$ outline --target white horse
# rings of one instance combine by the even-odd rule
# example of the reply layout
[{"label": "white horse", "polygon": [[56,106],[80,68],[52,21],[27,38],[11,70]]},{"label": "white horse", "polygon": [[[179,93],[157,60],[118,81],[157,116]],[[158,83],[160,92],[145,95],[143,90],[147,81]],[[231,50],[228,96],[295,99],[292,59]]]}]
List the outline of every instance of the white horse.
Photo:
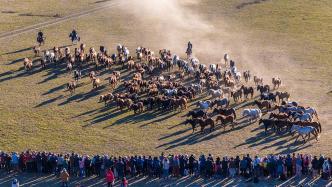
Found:
[{"label": "white horse", "polygon": [[214,73],[216,72],[217,68],[216,64],[210,64],[209,67],[210,71]]},{"label": "white horse", "polygon": [[298,113],[295,113],[294,116],[294,120],[299,119],[301,121],[310,121],[311,122],[312,121],[312,117],[311,114],[307,113],[301,113],[303,114]]},{"label": "white horse", "polygon": [[262,117],[262,113],[260,109],[244,109],[242,113],[242,116],[245,117],[249,117],[249,121],[251,122],[252,120],[261,118]]},{"label": "white horse", "polygon": [[191,87],[193,87],[193,89],[199,93],[202,93],[203,90],[201,85],[199,84],[191,84]]},{"label": "white horse", "polygon": [[211,103],[211,101],[209,100],[205,101],[199,101],[197,104],[197,106],[201,107],[200,108],[200,109],[207,110],[209,107]]},{"label": "white horse", "polygon": [[225,65],[227,65],[227,64],[229,60],[229,55],[226,53],[224,56]]},{"label": "white horse", "polygon": [[299,110],[300,110],[306,114],[311,114],[309,115],[314,116],[315,115],[318,120],[318,115],[315,109],[311,107],[305,108],[300,108],[299,106]]},{"label": "white horse", "polygon": [[177,94],[177,89],[164,89],[164,94],[167,96],[173,96]]},{"label": "white horse", "polygon": [[211,89],[210,88],[209,93],[212,97],[212,98],[216,98],[219,97],[219,98],[223,97],[223,93],[221,89],[213,90],[215,89]]},{"label": "white horse", "polygon": [[310,126],[304,126],[304,127],[297,125],[292,125],[291,132],[292,133],[297,133],[299,134],[295,141],[296,142],[300,136],[303,138],[304,142],[307,140],[305,139],[308,135],[308,141],[310,138],[310,134],[313,134],[318,142],[318,133],[316,129],[314,127]]}]

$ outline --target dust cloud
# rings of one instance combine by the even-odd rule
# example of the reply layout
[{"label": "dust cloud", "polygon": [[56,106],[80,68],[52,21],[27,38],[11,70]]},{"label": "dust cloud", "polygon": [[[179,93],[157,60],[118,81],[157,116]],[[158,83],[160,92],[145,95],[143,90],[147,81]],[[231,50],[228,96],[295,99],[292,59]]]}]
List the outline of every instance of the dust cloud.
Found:
[{"label": "dust cloud", "polygon": [[[299,82],[299,75],[303,74],[301,65],[294,63],[295,60],[289,55],[286,42],[283,46],[273,46],[268,42],[261,43],[253,38],[249,38],[248,31],[242,31],[234,23],[230,23],[225,20],[222,13],[218,12],[207,12],[200,11],[200,0],[130,0],[126,1],[118,1],[120,11],[126,19],[135,20],[134,29],[136,39],[141,41],[140,45],[146,46],[156,51],[163,48],[169,49],[174,53],[184,57],[187,43],[190,40],[193,44],[193,55],[199,58],[201,62],[206,64],[215,63],[221,63],[224,54],[228,53],[242,71],[246,70],[250,70],[253,74],[264,78],[265,84],[271,84],[272,77],[279,76],[283,82],[283,88],[290,92],[294,99],[304,103],[305,106],[310,106],[317,107],[324,98],[322,97],[314,98],[318,94],[313,91],[320,90],[319,84],[312,86],[312,82]],[[315,79],[309,75],[306,77],[300,79]]]}]

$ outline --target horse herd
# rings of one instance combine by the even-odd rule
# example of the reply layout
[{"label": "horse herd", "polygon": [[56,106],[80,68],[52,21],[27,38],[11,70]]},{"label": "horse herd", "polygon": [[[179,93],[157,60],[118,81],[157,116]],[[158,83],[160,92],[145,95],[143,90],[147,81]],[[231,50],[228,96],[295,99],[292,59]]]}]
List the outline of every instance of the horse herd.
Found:
[{"label": "horse herd", "polygon": [[[157,56],[151,49],[140,46],[136,48],[135,55],[131,56],[128,48],[120,44],[116,46],[115,53],[111,54],[104,46],[100,46],[99,53],[92,46],[87,52],[86,45],[82,43],[79,47],[74,49],[72,54],[69,47],[63,48],[55,47],[51,50],[46,50],[40,55],[41,50],[39,46],[32,48],[36,56],[41,56],[40,63],[42,69],[51,64],[58,66],[64,65],[67,72],[73,75],[73,79],[67,83],[67,89],[74,95],[77,83],[84,75],[89,76],[93,90],[102,85],[101,71],[108,72],[108,84],[103,84],[108,87],[108,92],[99,96],[99,102],[103,102],[107,106],[114,106],[121,110],[133,110],[135,114],[151,110],[159,110],[163,112],[168,112],[188,109],[188,103],[196,101],[198,97],[202,98],[211,97],[206,100],[200,100],[195,103],[197,108],[188,112],[185,124],[191,124],[194,132],[198,125],[203,133],[205,127],[210,126],[211,132],[218,123],[225,129],[229,123],[233,128],[237,124],[236,107],[230,107],[232,97],[234,105],[248,102],[257,108],[250,107],[242,109],[242,116],[250,121],[257,120],[264,125],[266,130],[270,127],[278,132],[285,127],[293,132],[297,132],[299,136],[312,134],[317,137],[321,129],[316,110],[312,108],[299,106],[297,102],[289,102],[290,94],[285,91],[272,91],[280,88],[282,82],[279,77],[273,77],[271,82],[274,88],[264,83],[263,77],[252,76],[250,71],[246,70],[242,74],[238,71],[234,61],[230,59],[228,54],[224,55],[225,64],[211,64],[207,66],[194,57],[183,59],[166,49],[161,49]],[[24,68],[29,71],[34,67],[32,59],[24,58]],[[270,113],[268,120],[262,118],[263,113]],[[89,73],[82,74],[84,69],[88,69]],[[259,97],[254,99],[256,91]],[[304,129],[310,128],[309,134]],[[317,120],[313,121],[314,115]],[[91,65],[95,68],[89,69]]]}]

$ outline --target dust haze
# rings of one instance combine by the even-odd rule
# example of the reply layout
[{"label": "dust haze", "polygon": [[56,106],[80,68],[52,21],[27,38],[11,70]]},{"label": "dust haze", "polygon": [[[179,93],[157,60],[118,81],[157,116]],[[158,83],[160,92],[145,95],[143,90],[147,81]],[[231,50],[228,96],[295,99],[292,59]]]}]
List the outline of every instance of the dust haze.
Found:
[{"label": "dust haze", "polygon": [[302,66],[293,62],[295,61],[288,52],[286,43],[282,46],[272,46],[267,42],[261,43],[252,38],[248,38],[246,29],[240,32],[232,28],[237,24],[227,22],[221,12],[209,12],[210,17],[200,11],[200,0],[131,0],[127,1],[119,1],[119,8],[124,16],[128,19],[135,19],[135,24],[131,26],[134,27],[136,39],[141,42],[140,45],[151,48],[156,51],[163,48],[169,49],[175,54],[185,57],[186,46],[188,41],[193,42],[193,55],[199,58],[201,62],[206,64],[215,63],[223,63],[222,57],[226,52],[235,61],[241,72],[245,70],[250,70],[253,74],[264,78],[265,84],[271,84],[271,78],[277,76],[281,78],[283,82],[283,89],[290,92],[293,100],[299,101],[305,106],[311,106],[315,107],[324,114],[329,112],[331,108],[327,106],[323,107],[317,105],[326,99],[326,96],[319,97],[315,97],[318,93],[314,93],[315,87],[320,91],[322,84],[313,84],[310,82],[303,82],[302,79],[315,79],[309,76],[301,78],[300,83],[298,75],[302,75]]}]

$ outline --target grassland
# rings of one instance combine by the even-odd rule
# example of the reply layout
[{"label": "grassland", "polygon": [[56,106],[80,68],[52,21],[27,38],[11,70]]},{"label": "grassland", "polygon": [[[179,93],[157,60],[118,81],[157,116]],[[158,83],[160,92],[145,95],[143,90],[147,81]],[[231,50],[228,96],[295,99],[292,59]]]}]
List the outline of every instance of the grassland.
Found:
[{"label": "grassland", "polygon": [[[80,80],[83,84],[72,97],[63,86],[72,78],[60,69],[39,70],[37,67],[27,74],[22,68],[22,58],[33,55],[30,47],[34,45],[35,33],[26,33],[7,40],[2,40],[0,48],[0,132],[1,136],[0,149],[10,151],[19,151],[27,148],[52,151],[75,151],[83,153],[138,154],[158,154],[162,152],[186,152],[191,153],[210,152],[216,154],[234,154],[250,152],[254,154],[283,153],[301,150],[303,152],[331,154],[329,143],[331,139],[331,96],[325,94],[331,89],[331,51],[332,35],[329,31],[332,23],[332,3],[328,1],[293,0],[265,1],[259,4],[248,5],[241,8],[236,7],[245,1],[238,0],[234,1],[200,1],[186,6],[214,25],[216,30],[210,37],[213,42],[228,44],[231,51],[243,68],[251,68],[267,78],[277,74],[286,82],[283,88],[291,91],[293,97],[308,105],[317,107],[323,124],[323,133],[319,142],[312,141],[304,145],[292,145],[293,139],[287,136],[264,136],[257,124],[243,125],[225,132],[221,129],[205,135],[192,134],[189,126],[181,125],[185,112],[162,114],[149,112],[135,116],[130,112],[120,112],[112,108],[105,108],[98,100],[98,94],[106,92],[107,86],[95,92],[90,90],[92,86],[87,78]],[[43,48],[50,48],[56,45],[61,46],[70,44],[66,36],[73,27],[78,29],[83,40],[90,46],[108,45],[111,49],[118,43],[124,43],[132,50],[138,45],[148,46],[155,50],[165,47],[162,41],[163,33],[156,32],[155,27],[151,27],[149,22],[139,22],[133,15],[115,7],[107,11],[97,12],[90,15],[47,27],[43,30],[47,36],[47,43]],[[93,1],[82,1],[79,5],[76,0],[65,4],[61,1],[44,2],[28,1],[21,3],[6,1],[5,8],[1,7],[1,11],[8,10],[18,12],[13,14],[1,13],[0,20],[0,33],[55,18],[19,16],[20,12],[25,13],[55,15],[55,14],[66,15],[75,10],[81,10],[96,6]],[[196,44],[204,43],[188,33],[186,37],[180,39],[184,42],[190,39]],[[221,55],[229,47],[221,46]],[[223,32],[218,34],[218,29]]]}]

